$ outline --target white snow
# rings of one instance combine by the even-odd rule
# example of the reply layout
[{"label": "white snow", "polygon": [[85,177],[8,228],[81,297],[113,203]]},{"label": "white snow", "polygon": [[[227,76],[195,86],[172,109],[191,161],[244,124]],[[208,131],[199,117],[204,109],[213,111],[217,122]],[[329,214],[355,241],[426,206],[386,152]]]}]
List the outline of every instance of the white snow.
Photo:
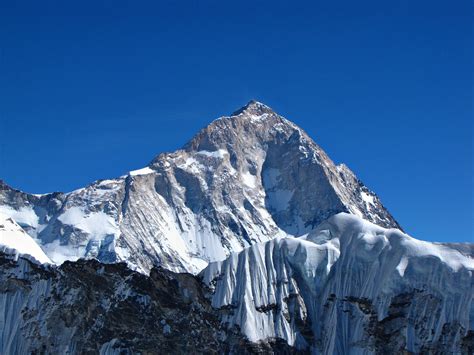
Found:
[{"label": "white snow", "polygon": [[396,269],[402,278],[404,276],[406,268],[407,268],[409,260],[408,257],[404,256],[403,256],[397,266]]},{"label": "white snow", "polygon": [[31,207],[22,207],[18,210],[13,209],[12,207],[3,205],[4,206],[0,206],[0,214],[11,218],[17,223],[21,226],[29,226],[34,228],[38,228],[38,217],[34,211]]},{"label": "white snow", "polygon": [[257,179],[255,175],[253,175],[248,172],[244,172],[242,175],[243,183],[249,187],[254,188],[257,186]]},{"label": "white snow", "polygon": [[92,212],[86,213],[81,207],[71,207],[58,217],[59,220],[65,224],[72,225],[97,238],[100,238],[112,234],[119,234],[119,229],[115,222],[114,218],[101,211],[97,212]]},{"label": "white snow", "polygon": [[132,171],[129,172],[129,175],[133,176],[144,175],[151,174],[155,172],[155,171],[148,167],[146,167],[144,168]]},{"label": "white snow", "polygon": [[[407,284],[436,292],[445,291],[462,293],[459,299],[464,303],[451,309],[448,301],[441,315],[419,306],[417,316],[431,318],[425,324],[434,324],[440,320],[458,319],[467,327],[469,319],[462,310],[470,300],[471,291],[469,283],[457,281],[471,277],[474,269],[474,259],[449,246],[417,240],[395,229],[385,229],[353,215],[340,213],[323,222],[317,229],[302,237],[276,238],[268,242],[255,244],[239,253],[232,253],[225,261],[211,263],[201,274],[204,282],[214,289],[212,305],[217,308],[232,306],[233,312],[222,320],[230,326],[237,325],[252,342],[278,337],[286,340],[288,344],[297,346],[304,344],[288,314],[298,309],[301,317],[323,317],[325,331],[337,329],[336,324],[346,324],[344,308],[332,308],[334,303],[324,298],[334,293],[342,299],[349,296],[373,300],[381,317],[386,316],[388,307],[395,292],[401,293]],[[362,341],[366,336],[362,329],[355,328],[346,336],[329,336],[322,340],[325,347],[323,353],[333,353],[335,348],[348,350],[347,345]],[[320,308],[325,314],[307,313],[306,305],[310,305],[315,313],[320,309],[313,305],[316,301],[325,306]],[[298,308],[288,305],[288,295],[297,295]],[[414,333],[407,336],[412,344],[421,343]],[[272,311],[260,310],[270,306],[274,307]],[[427,264],[425,257],[433,258]]]},{"label": "white snow", "polygon": [[[358,238],[364,241],[364,246],[378,244],[380,248],[388,248],[392,250],[402,250],[403,254],[397,268],[402,276],[411,259],[416,258],[427,257],[427,256],[436,258],[455,272],[459,271],[463,267],[469,270],[474,270],[474,259],[463,254],[458,250],[439,243],[428,242],[416,239],[396,229],[386,229],[353,215],[344,213],[340,213],[330,218],[331,222],[337,225],[341,230],[354,234],[354,231],[359,231]],[[314,232],[307,237],[310,238],[314,237]]]},{"label": "white snow", "polygon": [[361,191],[361,196],[362,200],[367,204],[365,205],[374,205],[374,197],[371,195],[363,191]]},{"label": "white snow", "polygon": [[48,195],[52,193],[41,193],[43,194],[33,193],[35,194],[30,194],[32,195],[40,198],[47,195]]},{"label": "white snow", "polygon": [[249,116],[250,120],[257,123],[260,122],[264,121],[268,116],[268,113],[264,113],[260,115],[251,115]]},{"label": "white snow", "polygon": [[177,167],[184,170],[194,174],[198,176],[198,179],[200,176],[202,171],[210,170],[213,168],[209,166],[210,165],[205,166],[199,163],[195,158],[191,157],[187,157],[184,161],[176,164]]},{"label": "white snow", "polygon": [[44,251],[54,263],[59,265],[66,261],[76,261],[82,257],[84,257],[84,251],[85,247],[80,248],[68,245],[61,245],[59,240],[54,240],[53,242],[41,245]]},{"label": "white snow", "polygon": [[201,155],[203,155],[211,158],[215,158],[222,159],[227,155],[229,154],[226,150],[222,149],[218,149],[217,151],[212,151],[202,150],[197,152],[196,154]]},{"label": "white snow", "polygon": [[[98,182],[97,186],[104,187],[108,187],[111,185],[115,185],[120,183],[120,180],[116,179],[105,179]],[[138,171],[143,170],[148,168],[143,168],[145,169],[135,170]]]},{"label": "white snow", "polygon": [[19,255],[32,257],[35,260],[40,263],[52,263],[50,259],[46,255],[38,244],[11,218],[7,217],[3,214],[0,214],[0,250],[7,253],[15,252]]},{"label": "white snow", "polygon": [[422,257],[431,256],[439,259],[444,264],[450,267],[455,272],[459,271],[463,267],[464,267],[470,270],[474,270],[474,259],[466,256],[457,250],[441,244],[418,240],[407,235],[404,236],[407,237],[402,240],[401,244],[404,248],[406,252],[399,265],[400,269],[404,271],[408,262],[410,257]]}]

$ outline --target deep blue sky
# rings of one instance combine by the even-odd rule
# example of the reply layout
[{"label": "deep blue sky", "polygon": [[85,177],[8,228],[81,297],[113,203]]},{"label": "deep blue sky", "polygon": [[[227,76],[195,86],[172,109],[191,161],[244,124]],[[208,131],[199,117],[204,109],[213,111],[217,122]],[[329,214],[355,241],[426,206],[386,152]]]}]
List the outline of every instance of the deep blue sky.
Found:
[{"label": "deep blue sky", "polygon": [[473,77],[473,18],[471,1],[326,1],[298,2],[156,1],[58,2],[42,1],[2,2],[0,6],[0,177],[12,186],[30,192],[70,191],[98,179],[119,176],[129,170],[144,167],[158,152],[175,150],[216,117],[233,112],[252,98],[262,101],[306,130],[336,162],[345,162],[381,199],[408,232],[421,239],[441,241],[473,241]]}]

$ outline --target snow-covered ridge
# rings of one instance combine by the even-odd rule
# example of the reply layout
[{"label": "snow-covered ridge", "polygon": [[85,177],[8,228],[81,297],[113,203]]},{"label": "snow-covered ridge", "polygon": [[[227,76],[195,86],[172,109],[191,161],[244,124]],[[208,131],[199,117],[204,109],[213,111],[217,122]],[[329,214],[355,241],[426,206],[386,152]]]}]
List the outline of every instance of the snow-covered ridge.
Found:
[{"label": "snow-covered ridge", "polygon": [[36,242],[11,218],[7,217],[0,212],[0,251],[6,254],[12,254],[16,257],[21,256],[26,257],[39,263],[52,263]]},{"label": "snow-covered ridge", "polygon": [[144,175],[154,173],[154,171],[148,167],[146,167],[144,168],[128,172],[132,176]]},{"label": "snow-covered ridge", "polygon": [[370,349],[375,349],[380,332],[390,331],[391,322],[397,320],[396,333],[401,349],[419,353],[422,345],[444,343],[448,327],[454,327],[446,346],[453,352],[459,351],[461,341],[474,322],[474,314],[472,305],[474,260],[472,255],[467,255],[446,245],[419,241],[395,229],[385,229],[352,215],[342,213],[332,217],[307,235],[299,238],[278,238],[262,244],[255,244],[239,253],[233,253],[226,261],[212,263],[200,274],[204,282],[213,288],[212,305],[219,309],[229,309],[228,315],[222,320],[231,326],[238,325],[251,341],[256,342],[273,338],[280,338],[300,349],[310,348],[317,353],[371,353]]}]

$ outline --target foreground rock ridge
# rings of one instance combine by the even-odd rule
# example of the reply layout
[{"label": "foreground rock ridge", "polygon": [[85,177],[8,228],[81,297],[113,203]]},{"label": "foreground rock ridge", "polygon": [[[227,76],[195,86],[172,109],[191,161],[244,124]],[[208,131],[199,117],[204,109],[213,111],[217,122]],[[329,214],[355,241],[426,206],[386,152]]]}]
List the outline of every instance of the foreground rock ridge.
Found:
[{"label": "foreground rock ridge", "polygon": [[210,262],[223,260],[232,252],[237,252],[255,243],[267,241],[279,236],[301,236],[311,231],[322,221],[339,212],[351,213],[384,227],[401,228],[395,220],[383,206],[377,196],[361,183],[346,165],[335,165],[318,145],[301,129],[259,102],[253,101],[230,116],[217,119],[201,131],[182,149],[172,153],[159,154],[149,166],[115,179],[97,181],[86,187],[69,193],[54,193],[42,195],[26,194],[0,182],[0,212],[16,221],[38,243],[49,258],[55,263],[82,258],[93,258],[106,263],[125,261],[131,268],[147,273],[156,264],[174,271],[198,273]]},{"label": "foreground rock ridge", "polygon": [[[240,352],[253,352],[255,348],[270,352],[275,341],[259,345],[251,343],[236,329],[227,328],[219,321],[219,311],[212,308],[209,300],[205,297],[203,285],[191,274],[177,274],[160,268],[152,269],[149,276],[132,271],[123,263],[115,264],[102,264],[94,260],[67,261],[59,267],[45,267],[22,257],[16,259],[0,254],[0,284],[1,314],[0,353],[5,354],[75,354],[200,353],[230,352],[234,349]],[[281,346],[291,349],[288,345],[282,342]]]},{"label": "foreground rock ridge", "polygon": [[158,155],[148,166],[115,179],[97,181],[86,187],[69,193],[27,194],[0,182],[0,354],[91,354],[220,353],[267,354],[474,354],[474,244],[423,242],[405,234],[374,193],[364,186],[345,165],[335,165],[307,134],[260,102],[253,101],[231,115],[214,120],[179,151]]},{"label": "foreground rock ridge", "polygon": [[9,354],[38,353],[85,353],[116,354],[149,353],[232,353],[395,354],[406,353],[473,354],[474,344],[472,295],[473,291],[472,273],[474,268],[472,245],[445,245],[419,241],[393,229],[385,229],[352,215],[340,213],[323,222],[316,230],[301,238],[285,237],[253,245],[221,262],[213,262],[197,276],[155,268],[147,275],[130,270],[125,263],[105,264],[92,260],[67,261],[60,266],[39,263],[16,254],[0,253],[0,352]]}]

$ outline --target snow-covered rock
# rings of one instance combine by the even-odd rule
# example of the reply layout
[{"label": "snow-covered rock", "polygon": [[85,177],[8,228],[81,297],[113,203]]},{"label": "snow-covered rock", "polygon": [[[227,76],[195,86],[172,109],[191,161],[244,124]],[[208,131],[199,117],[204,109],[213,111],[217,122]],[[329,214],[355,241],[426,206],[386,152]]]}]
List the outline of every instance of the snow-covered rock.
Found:
[{"label": "snow-covered rock", "polygon": [[472,347],[474,318],[473,292],[474,250],[472,245],[448,245],[419,241],[395,229],[385,229],[353,215],[341,213],[330,218],[313,231],[299,238],[277,238],[267,242],[255,244],[239,253],[234,253],[224,261],[212,263],[200,274],[204,282],[213,289],[212,306],[227,311],[222,321],[231,327],[237,325],[250,340],[255,342],[278,338],[299,349],[324,354],[401,353],[405,351],[416,353],[435,351],[439,353],[464,353],[468,343]]},{"label": "snow-covered rock", "polygon": [[0,183],[0,211],[13,219],[38,242],[47,255],[56,263],[81,258],[95,258],[103,262],[127,261],[128,266],[147,273],[153,265],[161,265],[171,270],[197,273],[210,262],[224,259],[232,252],[238,252],[251,245],[287,235],[301,236],[313,230],[320,222],[339,212],[347,212],[360,216],[381,226],[401,228],[382,205],[377,196],[361,183],[345,165],[335,165],[318,145],[301,129],[258,102],[253,101],[230,116],[221,117],[199,132],[184,148],[173,153],[160,154],[149,166],[115,179],[97,181],[86,187],[69,193],[56,193],[41,195],[27,194]]}]

